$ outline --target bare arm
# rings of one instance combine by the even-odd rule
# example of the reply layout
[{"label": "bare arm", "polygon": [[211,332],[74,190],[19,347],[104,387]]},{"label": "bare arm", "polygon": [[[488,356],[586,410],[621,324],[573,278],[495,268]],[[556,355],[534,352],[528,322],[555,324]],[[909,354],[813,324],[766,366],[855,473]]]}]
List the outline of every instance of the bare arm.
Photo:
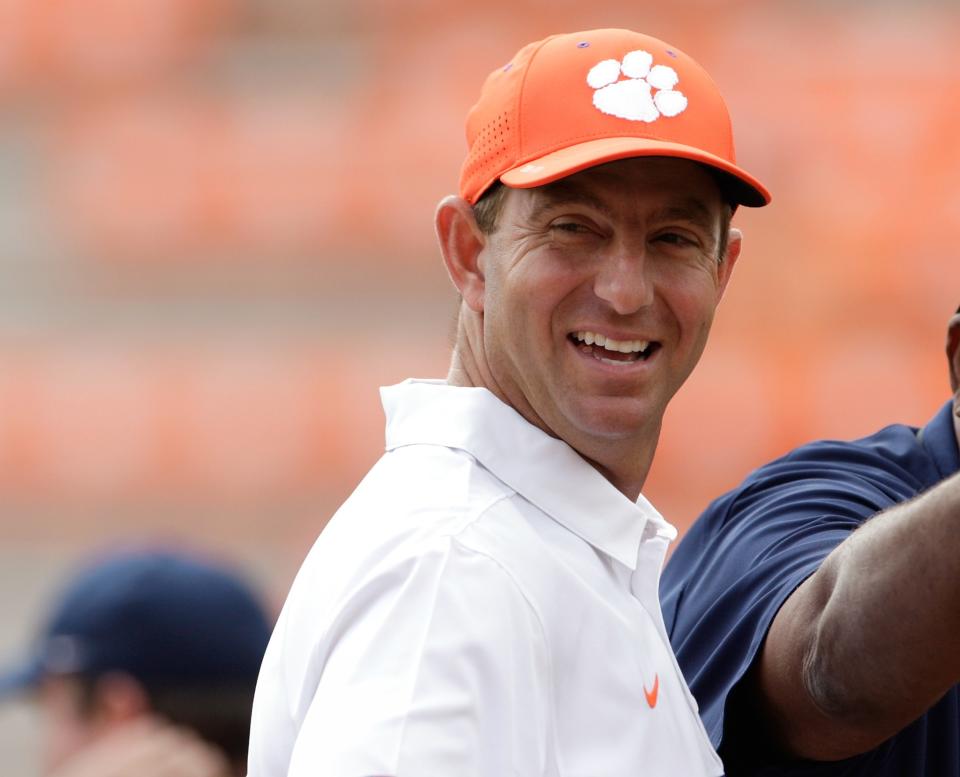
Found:
[{"label": "bare arm", "polygon": [[889,509],[860,528],[830,554],[819,569],[789,597],[773,621],[756,669],[755,679],[761,710],[783,748],[796,756],[817,760],[837,760],[869,750],[910,723],[960,680],[960,477],[958,473],[916,499]]}]

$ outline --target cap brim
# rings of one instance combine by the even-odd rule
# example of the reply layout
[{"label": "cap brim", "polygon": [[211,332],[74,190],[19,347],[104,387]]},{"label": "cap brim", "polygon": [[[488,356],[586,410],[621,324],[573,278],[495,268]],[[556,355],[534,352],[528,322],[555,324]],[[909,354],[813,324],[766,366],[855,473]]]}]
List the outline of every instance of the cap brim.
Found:
[{"label": "cap brim", "polygon": [[709,166],[722,174],[721,185],[733,204],[755,207],[766,205],[771,201],[771,194],[758,180],[742,169],[722,158],[693,147],[661,140],[631,137],[614,137],[591,140],[553,152],[536,159],[526,161],[501,175],[500,179],[505,185],[515,188],[530,188],[543,185],[597,165],[626,158],[646,156],[665,156],[692,160]]}]

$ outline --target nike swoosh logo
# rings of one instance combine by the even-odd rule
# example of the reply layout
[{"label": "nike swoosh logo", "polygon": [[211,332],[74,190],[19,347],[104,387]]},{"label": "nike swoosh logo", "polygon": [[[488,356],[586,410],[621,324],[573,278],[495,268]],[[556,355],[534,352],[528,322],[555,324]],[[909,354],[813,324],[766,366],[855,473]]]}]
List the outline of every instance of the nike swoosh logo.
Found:
[{"label": "nike swoosh logo", "polygon": [[659,687],[659,678],[657,674],[655,674],[653,685],[651,690],[647,690],[646,685],[643,686],[644,693],[648,706],[652,709],[656,707],[658,699]]}]

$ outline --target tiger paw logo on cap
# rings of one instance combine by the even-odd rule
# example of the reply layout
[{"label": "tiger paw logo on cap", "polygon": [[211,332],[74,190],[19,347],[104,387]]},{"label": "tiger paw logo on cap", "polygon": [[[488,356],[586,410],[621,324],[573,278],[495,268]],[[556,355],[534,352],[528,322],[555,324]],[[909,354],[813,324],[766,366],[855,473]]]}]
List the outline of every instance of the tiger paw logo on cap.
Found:
[{"label": "tiger paw logo on cap", "polygon": [[662,156],[689,159],[720,171],[725,195],[732,204],[760,207],[770,201],[770,194],[759,181],[736,164],[729,112],[715,83],[701,66],[674,46],[650,36],[630,30],[609,28],[553,35],[522,47],[507,64],[498,66],[484,82],[479,99],[467,115],[466,132],[469,151],[461,169],[460,194],[468,203],[475,204],[496,181],[515,189],[541,186],[601,164],[639,156]]},{"label": "tiger paw logo on cap", "polygon": [[[672,117],[682,113],[689,102],[683,93],[674,89],[680,80],[674,68],[664,65],[653,65],[653,55],[643,50],[635,50],[626,54],[621,61],[606,59],[593,66],[587,74],[587,84],[594,89],[593,103],[596,108],[606,114],[632,121],[654,122],[661,116]],[[623,81],[621,75],[626,77]]]}]

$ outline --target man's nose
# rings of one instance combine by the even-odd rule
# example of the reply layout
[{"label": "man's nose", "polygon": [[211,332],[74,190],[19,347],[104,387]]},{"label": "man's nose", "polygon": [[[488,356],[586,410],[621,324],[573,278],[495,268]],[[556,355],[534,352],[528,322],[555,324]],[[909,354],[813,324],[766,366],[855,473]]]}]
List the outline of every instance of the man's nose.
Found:
[{"label": "man's nose", "polygon": [[604,258],[595,278],[594,287],[595,294],[610,305],[617,314],[624,315],[631,314],[652,303],[654,298],[654,284],[651,272],[652,268],[647,256],[645,248],[636,246],[628,247],[624,246]]}]

